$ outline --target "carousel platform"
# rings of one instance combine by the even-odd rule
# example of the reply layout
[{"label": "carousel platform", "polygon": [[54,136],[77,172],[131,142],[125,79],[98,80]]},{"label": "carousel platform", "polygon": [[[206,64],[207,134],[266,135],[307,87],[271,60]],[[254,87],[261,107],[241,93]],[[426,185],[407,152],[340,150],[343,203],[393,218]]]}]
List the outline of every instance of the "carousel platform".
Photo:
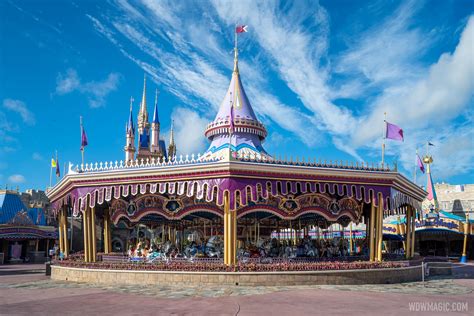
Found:
[{"label": "carousel platform", "polygon": [[370,284],[387,284],[420,281],[422,277],[422,268],[420,264],[412,265],[407,264],[403,266],[361,269],[306,271],[249,271],[243,272],[215,271],[149,271],[150,267],[145,265],[139,270],[125,270],[126,266],[122,269],[103,269],[99,266],[86,268],[56,265],[52,266],[51,278],[55,280],[95,284],[114,285],[119,284],[138,285],[210,285],[259,286],[315,285],[347,285]]}]

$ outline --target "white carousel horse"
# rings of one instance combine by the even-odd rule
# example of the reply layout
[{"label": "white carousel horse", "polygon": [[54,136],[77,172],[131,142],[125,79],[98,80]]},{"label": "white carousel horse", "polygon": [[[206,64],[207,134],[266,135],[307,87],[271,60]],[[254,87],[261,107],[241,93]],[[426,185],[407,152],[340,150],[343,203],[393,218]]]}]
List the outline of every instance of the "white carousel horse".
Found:
[{"label": "white carousel horse", "polygon": [[223,250],[223,245],[221,238],[218,236],[213,236],[211,237],[210,237],[206,244],[205,254],[209,257],[212,258],[216,257],[219,258],[222,256]]}]

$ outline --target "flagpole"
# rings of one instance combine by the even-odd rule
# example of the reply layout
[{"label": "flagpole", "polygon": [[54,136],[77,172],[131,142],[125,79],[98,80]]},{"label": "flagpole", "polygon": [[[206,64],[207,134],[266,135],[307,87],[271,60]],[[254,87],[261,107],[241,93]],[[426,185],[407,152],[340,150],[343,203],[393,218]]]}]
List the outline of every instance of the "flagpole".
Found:
[{"label": "flagpole", "polygon": [[[55,150],[56,160],[56,169],[58,169],[58,167],[60,171],[60,166],[59,164],[58,166],[59,161],[58,163],[58,157],[57,150]],[[56,171],[56,180],[57,178],[58,180],[58,176]],[[57,184],[57,180],[56,181]]]},{"label": "flagpole", "polygon": [[384,112],[384,126],[382,142],[382,168],[384,167],[384,163],[385,149],[385,145],[386,129],[387,129],[386,122],[386,112]]},{"label": "flagpole", "polygon": [[232,92],[230,92],[230,119],[231,121],[229,125],[229,145],[228,147],[229,151],[229,160],[231,160],[232,156],[232,152],[231,148],[232,138],[233,120],[233,116],[232,114],[233,108],[233,104],[232,100],[233,100]]},{"label": "flagpole", "polygon": [[238,42],[237,41],[237,23],[234,29],[234,52],[237,51]]},{"label": "flagpole", "polygon": [[50,177],[49,186],[51,189],[52,185],[52,168],[53,168],[51,163],[50,168]]},{"label": "flagpole", "polygon": [[415,158],[416,162],[414,168],[414,182],[416,185],[417,175],[418,155],[418,148],[416,148],[416,160]]},{"label": "flagpole", "polygon": [[81,159],[82,157],[81,169],[83,168],[84,164],[84,147],[82,145],[82,139],[83,127],[82,116],[80,116],[80,125],[81,141]]}]

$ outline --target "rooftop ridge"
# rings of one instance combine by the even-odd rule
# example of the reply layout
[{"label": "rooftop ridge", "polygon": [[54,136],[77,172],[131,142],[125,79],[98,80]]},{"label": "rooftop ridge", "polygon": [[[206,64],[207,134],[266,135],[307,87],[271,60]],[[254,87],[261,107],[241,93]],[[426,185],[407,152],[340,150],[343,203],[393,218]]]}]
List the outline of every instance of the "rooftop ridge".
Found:
[{"label": "rooftop ridge", "polygon": [[[235,161],[249,163],[259,163],[277,165],[311,167],[320,168],[363,171],[392,172],[397,172],[396,164],[393,169],[387,164],[382,165],[379,163],[359,162],[350,161],[321,159],[306,157],[296,157],[290,156],[290,158],[280,156],[268,158],[264,155],[252,154],[241,154],[234,151],[231,158],[227,161]],[[224,159],[213,157],[206,157],[200,154],[190,154],[170,157],[157,158],[137,159],[128,162],[120,160],[90,163],[83,165],[78,165],[74,168],[70,168],[68,174],[104,171],[122,169],[130,169],[154,167],[163,167],[177,165],[188,165],[224,161]]]}]

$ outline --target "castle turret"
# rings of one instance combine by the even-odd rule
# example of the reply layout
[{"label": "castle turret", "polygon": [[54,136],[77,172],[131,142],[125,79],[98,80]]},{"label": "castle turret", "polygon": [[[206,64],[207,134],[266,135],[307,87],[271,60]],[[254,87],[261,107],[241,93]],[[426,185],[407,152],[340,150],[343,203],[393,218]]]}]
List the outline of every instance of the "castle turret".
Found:
[{"label": "castle turret", "polygon": [[138,116],[138,146],[137,159],[143,159],[150,158],[150,125],[148,119],[148,115],[146,99],[146,77],[144,77],[144,84],[142,98],[140,105],[140,108]]},{"label": "castle turret", "polygon": [[146,96],[146,75],[144,78],[144,84],[143,89],[142,98],[138,115],[138,131],[139,135],[140,135],[149,129],[148,113],[147,109]]},{"label": "castle turret", "polygon": [[176,147],[174,139],[174,120],[172,120],[170,132],[170,139],[168,149],[168,157],[171,158],[175,157],[176,155]]},{"label": "castle turret", "polygon": [[124,148],[125,154],[125,161],[127,162],[134,159],[135,149],[134,145],[135,139],[135,129],[133,121],[133,99],[131,96],[130,103],[130,112],[128,121],[126,125],[126,144]]},{"label": "castle turret", "polygon": [[158,111],[158,89],[156,89],[155,100],[153,116],[153,119],[151,124],[150,139],[151,137],[150,148],[150,152],[153,154],[159,154],[160,152],[159,139],[160,129],[160,125]]}]

